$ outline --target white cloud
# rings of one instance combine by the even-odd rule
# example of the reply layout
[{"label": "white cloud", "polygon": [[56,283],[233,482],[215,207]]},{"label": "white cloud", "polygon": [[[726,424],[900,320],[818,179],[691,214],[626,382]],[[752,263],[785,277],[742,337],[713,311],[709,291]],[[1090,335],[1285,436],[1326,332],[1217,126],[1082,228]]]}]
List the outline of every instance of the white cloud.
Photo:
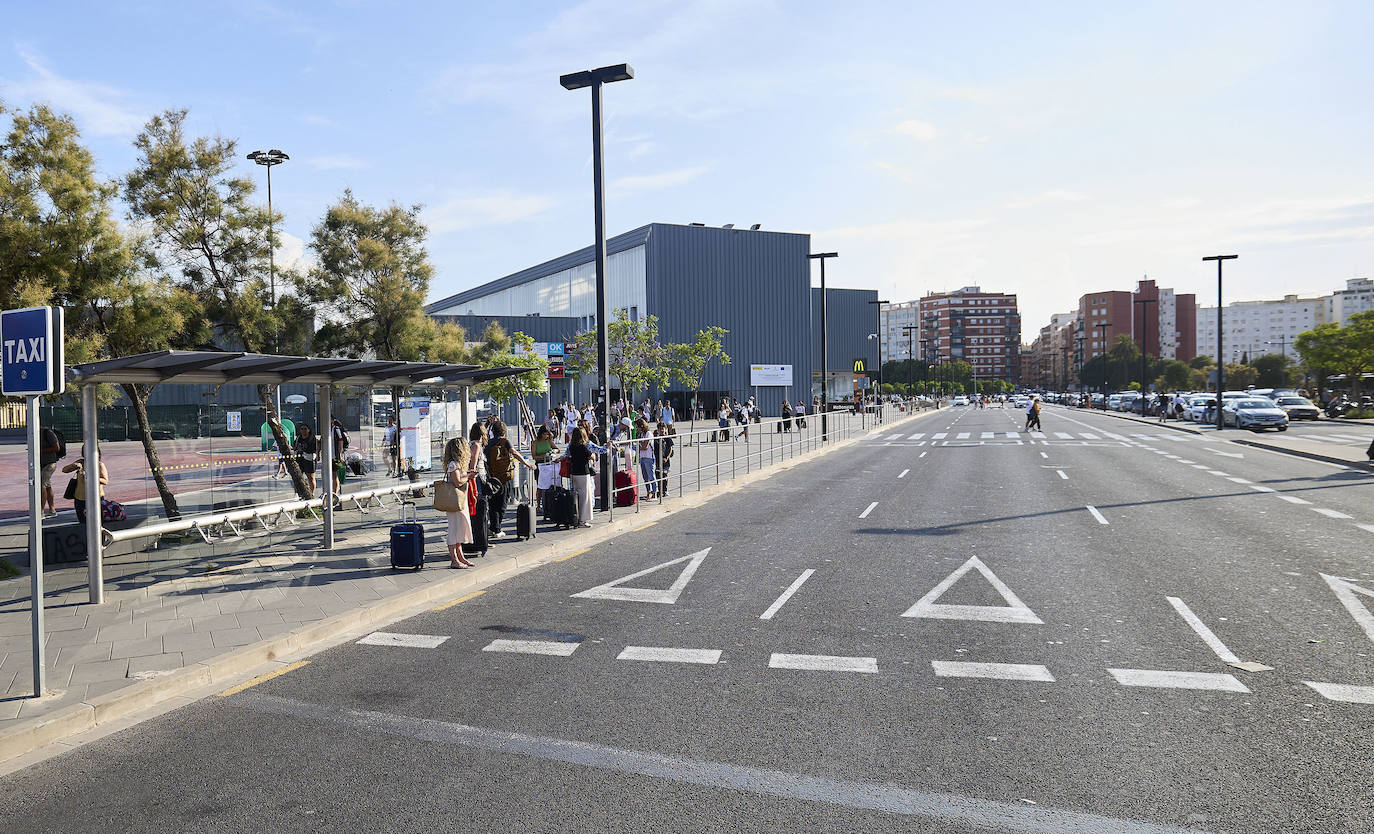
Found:
[{"label": "white cloud", "polygon": [[506,190],[483,194],[461,194],[425,208],[422,213],[423,218],[433,233],[440,234],[487,226],[501,225],[518,221],[537,215],[553,207],[557,201],[545,195],[517,194]]},{"label": "white cloud", "polygon": [[905,136],[924,142],[929,142],[937,139],[937,131],[934,125],[928,122],[912,119],[902,121],[887,130],[890,133]]},{"label": "white cloud", "polygon": [[315,265],[314,257],[307,253],[304,240],[287,232],[278,229],[275,233],[274,238],[277,242],[276,263],[279,269],[297,269],[304,273]]},{"label": "white cloud", "polygon": [[1057,204],[1085,202],[1090,199],[1089,195],[1081,192],[1065,189],[1051,189],[1032,196],[1013,199],[1003,204],[1008,208],[1026,208]]},{"label": "white cloud", "polygon": [[145,119],[127,103],[128,95],[121,90],[100,84],[64,78],[48,67],[40,57],[26,47],[20,46],[17,50],[19,56],[34,76],[28,79],[7,81],[3,84],[11,98],[47,104],[58,110],[71,113],[84,133],[107,136],[132,136],[140,130]]},{"label": "white cloud", "polygon": [[657,190],[679,186],[691,181],[707,171],[710,166],[696,166],[657,174],[622,177],[610,183],[610,189],[622,193],[628,193]]},{"label": "white cloud", "polygon": [[329,154],[316,157],[308,157],[303,160],[306,165],[318,170],[357,170],[369,167],[369,163],[365,160],[348,154]]}]

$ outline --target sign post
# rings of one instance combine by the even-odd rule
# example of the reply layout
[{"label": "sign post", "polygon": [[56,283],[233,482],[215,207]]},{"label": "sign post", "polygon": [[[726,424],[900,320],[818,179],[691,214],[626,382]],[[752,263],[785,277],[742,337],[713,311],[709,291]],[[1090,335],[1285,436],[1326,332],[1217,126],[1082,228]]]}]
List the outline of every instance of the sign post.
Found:
[{"label": "sign post", "polygon": [[29,557],[31,577],[33,688],[35,697],[42,697],[46,688],[46,672],[44,655],[42,501],[41,442],[39,397],[47,394],[60,393],[65,389],[65,369],[63,359],[63,310],[55,307],[35,307],[0,312],[0,392],[7,396],[23,396],[27,398],[29,523]]}]

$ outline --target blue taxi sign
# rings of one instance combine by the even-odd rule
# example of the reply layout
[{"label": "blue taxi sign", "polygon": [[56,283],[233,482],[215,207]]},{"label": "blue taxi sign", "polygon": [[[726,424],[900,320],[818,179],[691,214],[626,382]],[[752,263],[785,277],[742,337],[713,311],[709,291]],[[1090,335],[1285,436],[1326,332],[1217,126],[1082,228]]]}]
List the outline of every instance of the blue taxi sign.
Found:
[{"label": "blue taxi sign", "polygon": [[0,312],[0,392],[7,396],[29,396],[62,393],[65,387],[65,368],[63,358],[63,310],[57,307],[33,307]]}]

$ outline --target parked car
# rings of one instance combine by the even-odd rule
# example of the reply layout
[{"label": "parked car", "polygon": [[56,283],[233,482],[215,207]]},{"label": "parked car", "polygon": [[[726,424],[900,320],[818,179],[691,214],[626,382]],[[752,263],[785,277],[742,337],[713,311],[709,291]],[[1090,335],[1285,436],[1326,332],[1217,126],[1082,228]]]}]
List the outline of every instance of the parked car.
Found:
[{"label": "parked car", "polygon": [[1319,419],[1321,410],[1308,399],[1295,395],[1293,396],[1278,396],[1275,400],[1276,405],[1286,413],[1291,420],[1305,419],[1315,421]]},{"label": "parked car", "polygon": [[1288,424],[1288,415],[1272,401],[1264,397],[1239,398],[1224,399],[1222,407],[1223,424],[1257,431],[1267,428],[1273,428],[1279,431],[1286,431]]},{"label": "parked car", "polygon": [[1185,408],[1184,416],[1187,421],[1200,422],[1204,421],[1209,402],[1215,401],[1215,394],[1196,394],[1188,398]]},{"label": "parked car", "polygon": [[961,395],[957,395],[951,401],[951,406],[968,406],[970,402],[967,396]]}]

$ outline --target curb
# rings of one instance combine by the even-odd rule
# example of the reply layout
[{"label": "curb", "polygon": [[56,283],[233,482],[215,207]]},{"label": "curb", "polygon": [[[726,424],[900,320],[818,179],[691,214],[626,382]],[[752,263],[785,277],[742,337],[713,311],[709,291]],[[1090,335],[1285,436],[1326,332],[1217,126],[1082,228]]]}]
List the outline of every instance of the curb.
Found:
[{"label": "curb", "polygon": [[[719,496],[866,439],[879,427],[875,425],[862,434],[802,454],[792,459],[701,490],[668,506],[658,505],[635,512],[570,537],[558,536],[519,555],[492,558],[475,570],[388,597],[362,608],[348,611],[230,651],[222,655],[66,707],[0,733],[0,773],[5,763],[70,737],[122,719],[211,685],[246,677],[264,666],[279,665],[284,657],[313,654],[345,641],[350,635],[413,616],[438,603],[540,567],[577,550],[585,549],[647,526],[681,510],[695,508]],[[941,412],[939,408],[911,414],[880,424],[883,428]]]},{"label": "curb", "polygon": [[[1202,432],[1175,424],[1171,426],[1168,422],[1163,423],[1149,421],[1144,419],[1138,419],[1110,411],[1101,411],[1094,409],[1089,412],[1144,425],[1150,425],[1159,428],[1164,428],[1200,436]],[[1081,411],[1084,409],[1075,409]]]},{"label": "curb", "polygon": [[1353,461],[1348,459],[1284,447],[1270,445],[1262,442],[1245,439],[1228,439],[1231,443],[1307,459],[1325,462],[1346,467],[1356,471],[1367,472],[1374,472],[1374,461]]}]

